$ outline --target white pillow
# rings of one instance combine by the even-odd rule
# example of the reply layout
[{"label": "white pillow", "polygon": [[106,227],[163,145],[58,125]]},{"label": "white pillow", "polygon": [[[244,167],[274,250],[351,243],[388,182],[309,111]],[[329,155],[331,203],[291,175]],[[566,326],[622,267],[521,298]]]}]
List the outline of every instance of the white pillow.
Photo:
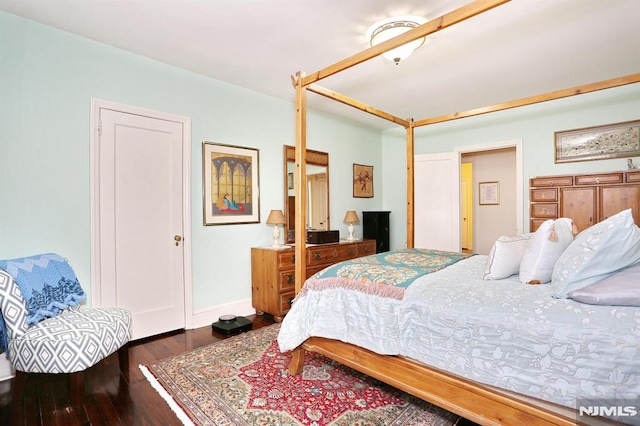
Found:
[{"label": "white pillow", "polygon": [[544,222],[529,239],[522,257],[519,270],[520,277],[520,281],[524,283],[533,282],[546,283],[551,281],[553,271],[555,263],[573,239],[573,223],[571,219],[567,218],[560,218],[555,220],[551,219]]},{"label": "white pillow", "polygon": [[613,216],[586,229],[579,234],[559,259],[554,268],[552,284],[556,287],[554,296],[560,298],[566,298],[569,292],[588,286],[610,275],[616,271],[636,263],[640,261],[640,229],[635,225],[630,208]]},{"label": "white pillow", "polygon": [[520,264],[529,236],[528,234],[522,236],[512,237],[502,236],[496,240],[489,254],[483,280],[496,280],[506,278],[512,275],[519,274]]},{"label": "white pillow", "polygon": [[612,275],[586,287],[568,292],[568,297],[583,303],[599,305],[636,306],[640,306],[640,263],[639,263],[613,273]]}]

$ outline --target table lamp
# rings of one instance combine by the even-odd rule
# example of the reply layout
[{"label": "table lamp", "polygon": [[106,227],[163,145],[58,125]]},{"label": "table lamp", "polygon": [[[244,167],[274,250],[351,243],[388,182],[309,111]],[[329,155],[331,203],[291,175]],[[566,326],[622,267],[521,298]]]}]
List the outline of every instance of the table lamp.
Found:
[{"label": "table lamp", "polygon": [[274,225],[273,234],[273,244],[272,246],[276,248],[280,247],[279,238],[280,240],[280,225],[285,225],[286,221],[282,210],[271,210],[266,222],[267,225]]},{"label": "table lamp", "polygon": [[359,223],[360,221],[359,217],[355,211],[347,211],[345,216],[343,222],[349,224],[348,231],[349,229],[349,236],[346,241],[354,241],[356,240],[353,235],[354,228],[353,225],[355,223]]}]

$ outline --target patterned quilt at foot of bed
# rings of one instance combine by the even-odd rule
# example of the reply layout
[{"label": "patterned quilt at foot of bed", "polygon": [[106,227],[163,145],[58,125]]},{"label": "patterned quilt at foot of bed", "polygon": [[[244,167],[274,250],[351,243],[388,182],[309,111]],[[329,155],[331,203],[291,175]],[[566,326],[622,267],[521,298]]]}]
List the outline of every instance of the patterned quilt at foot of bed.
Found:
[{"label": "patterned quilt at foot of bed", "polygon": [[405,289],[416,279],[427,274],[440,270],[472,255],[452,252],[426,249],[409,248],[400,250],[362,257],[338,263],[323,270],[308,279],[304,287],[311,290],[320,290],[330,288],[343,288],[361,291],[368,294],[399,299],[403,298]]}]

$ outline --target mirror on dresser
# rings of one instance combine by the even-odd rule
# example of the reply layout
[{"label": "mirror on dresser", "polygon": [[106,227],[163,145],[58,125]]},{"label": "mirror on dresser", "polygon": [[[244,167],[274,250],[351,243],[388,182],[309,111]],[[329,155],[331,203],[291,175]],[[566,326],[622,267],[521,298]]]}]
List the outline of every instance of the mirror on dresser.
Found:
[{"label": "mirror on dresser", "polygon": [[[306,149],[307,200],[306,211],[306,229],[329,230],[329,162],[328,153]],[[294,243],[295,219],[295,190],[294,186],[295,178],[295,146],[284,145],[284,193],[285,197],[284,210],[286,220],[285,227],[285,243]]]}]

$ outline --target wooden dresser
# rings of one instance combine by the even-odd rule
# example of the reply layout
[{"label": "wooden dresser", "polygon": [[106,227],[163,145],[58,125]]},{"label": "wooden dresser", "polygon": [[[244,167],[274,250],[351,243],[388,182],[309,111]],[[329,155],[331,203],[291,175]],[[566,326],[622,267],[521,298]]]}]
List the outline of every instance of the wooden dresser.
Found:
[{"label": "wooden dresser", "polygon": [[640,170],[628,170],[615,172],[548,176],[530,178],[530,232],[535,231],[544,221],[561,217],[571,218],[580,231],[617,213],[628,208],[632,209],[635,224],[640,224]]},{"label": "wooden dresser", "polygon": [[[295,292],[295,265],[294,248],[253,247],[251,251],[252,283],[252,303],[258,315],[265,313],[273,314],[275,321],[281,321],[290,308]],[[306,274],[307,278],[324,268],[338,262],[376,253],[376,240],[363,240],[361,241],[311,245],[307,245]]]}]

